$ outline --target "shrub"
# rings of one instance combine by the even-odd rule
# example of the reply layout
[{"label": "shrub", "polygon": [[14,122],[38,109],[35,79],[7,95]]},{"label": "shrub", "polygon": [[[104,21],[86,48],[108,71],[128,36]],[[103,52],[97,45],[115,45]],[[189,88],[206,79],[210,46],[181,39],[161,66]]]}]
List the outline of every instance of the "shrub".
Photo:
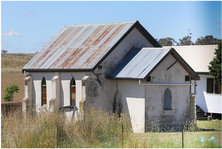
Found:
[{"label": "shrub", "polygon": [[18,94],[19,89],[18,85],[14,85],[7,87],[5,90],[5,96],[3,97],[5,102],[11,102],[13,100],[13,96],[14,92],[17,92]]}]

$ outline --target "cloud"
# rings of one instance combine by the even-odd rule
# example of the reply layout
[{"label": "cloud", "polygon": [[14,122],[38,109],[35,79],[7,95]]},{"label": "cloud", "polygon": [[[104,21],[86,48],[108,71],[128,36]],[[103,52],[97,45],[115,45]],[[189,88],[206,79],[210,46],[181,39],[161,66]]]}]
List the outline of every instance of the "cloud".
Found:
[{"label": "cloud", "polygon": [[21,34],[19,34],[19,33],[12,30],[12,29],[8,32],[3,32],[2,31],[1,36],[21,36]]},{"label": "cloud", "polygon": [[32,12],[31,10],[30,12],[26,14],[22,14],[22,16],[28,18],[35,17],[35,16]]}]

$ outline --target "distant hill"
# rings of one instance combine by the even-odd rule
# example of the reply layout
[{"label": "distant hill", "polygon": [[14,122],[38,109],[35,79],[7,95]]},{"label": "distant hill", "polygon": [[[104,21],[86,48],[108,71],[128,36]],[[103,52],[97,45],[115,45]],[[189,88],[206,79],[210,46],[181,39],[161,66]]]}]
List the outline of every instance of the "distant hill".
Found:
[{"label": "distant hill", "polygon": [[18,85],[20,90],[19,93],[15,93],[14,96],[14,101],[19,101],[23,99],[24,97],[24,74],[22,74],[22,69],[35,54],[11,54],[7,53],[9,54],[1,54],[1,100],[3,103],[3,98],[5,94],[5,88],[11,85],[16,84]]}]

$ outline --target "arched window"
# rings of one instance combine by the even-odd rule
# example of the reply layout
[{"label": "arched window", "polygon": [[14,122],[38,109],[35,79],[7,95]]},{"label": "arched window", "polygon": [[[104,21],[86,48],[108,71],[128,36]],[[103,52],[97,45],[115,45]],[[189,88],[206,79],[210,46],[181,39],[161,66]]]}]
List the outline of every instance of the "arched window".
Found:
[{"label": "arched window", "polygon": [[166,89],[164,93],[164,110],[171,110],[172,108],[172,98],[171,91],[168,89]]},{"label": "arched window", "polygon": [[41,85],[42,89],[42,100],[41,104],[42,106],[47,104],[47,90],[46,81],[44,77],[43,77]]},{"label": "arched window", "polygon": [[70,106],[75,106],[76,105],[75,101],[76,103],[76,86],[74,78],[72,78],[70,84]]}]

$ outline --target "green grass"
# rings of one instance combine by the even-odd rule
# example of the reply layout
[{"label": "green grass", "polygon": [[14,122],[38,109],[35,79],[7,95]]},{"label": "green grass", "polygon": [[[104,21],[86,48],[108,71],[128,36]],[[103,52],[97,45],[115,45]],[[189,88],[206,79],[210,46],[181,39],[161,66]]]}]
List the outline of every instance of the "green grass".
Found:
[{"label": "green grass", "polygon": [[222,130],[221,127],[222,121],[220,120],[210,120],[208,121],[197,121],[197,127],[204,129],[209,129]]},{"label": "green grass", "polygon": [[[127,143],[126,147],[131,147],[138,148],[136,147],[156,148],[182,148],[182,133],[180,132],[162,133],[158,133],[148,132],[150,133],[140,134],[133,134],[132,133],[131,140],[127,141]],[[220,147],[221,139],[221,132],[217,131],[218,132],[215,131],[211,132],[185,132],[184,135],[184,147],[187,148],[212,148],[216,147],[218,148]],[[215,137],[215,141],[213,145],[209,141],[209,139],[213,136]],[[204,142],[201,142],[201,138],[203,140],[204,138]]]}]

